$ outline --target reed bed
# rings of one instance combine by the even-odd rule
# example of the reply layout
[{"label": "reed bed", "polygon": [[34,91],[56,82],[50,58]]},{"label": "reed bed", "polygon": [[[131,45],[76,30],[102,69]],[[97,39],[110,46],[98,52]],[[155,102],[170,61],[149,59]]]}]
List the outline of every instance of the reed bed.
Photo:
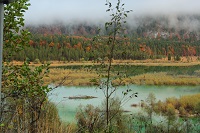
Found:
[{"label": "reed bed", "polygon": [[200,77],[184,75],[172,75],[168,74],[165,72],[160,72],[156,73],[148,73],[135,76],[129,77],[131,78],[126,78],[121,81],[117,80],[113,82],[117,83],[121,83],[120,82],[125,85],[126,84],[132,84],[145,85],[143,84],[150,85],[200,85]]},{"label": "reed bed", "polygon": [[97,79],[98,77],[98,76],[95,71],[90,71],[82,69],[78,70],[62,69],[56,68],[52,68],[51,70],[50,68],[50,72],[48,76],[49,77],[44,77],[44,80],[45,84],[49,84],[54,83],[52,84],[60,85],[58,84],[69,86],[85,86],[94,85],[94,82],[91,82],[92,79]]},{"label": "reed bed", "polygon": [[[128,78],[118,79],[117,79],[112,82],[116,85],[125,85],[129,84],[146,85],[200,85],[200,77],[196,76],[182,75],[175,75],[169,74],[166,72],[156,72],[152,73],[147,73],[129,77]],[[87,71],[83,69],[78,69],[73,70],[69,69],[51,68],[48,77],[44,77],[44,80],[46,84],[59,84],[67,86],[88,86],[95,85],[98,83],[99,79],[98,74],[93,70]],[[97,82],[91,82],[94,78]]]}]

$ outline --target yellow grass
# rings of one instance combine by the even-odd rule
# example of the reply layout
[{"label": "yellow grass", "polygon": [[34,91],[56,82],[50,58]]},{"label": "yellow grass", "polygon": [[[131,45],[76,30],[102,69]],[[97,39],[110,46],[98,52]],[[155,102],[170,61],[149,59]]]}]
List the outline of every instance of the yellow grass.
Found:
[{"label": "yellow grass", "polygon": [[53,83],[58,85],[59,84],[65,85],[68,86],[81,86],[94,85],[94,83],[90,81],[92,80],[90,79],[98,78],[98,76],[95,72],[91,71],[87,71],[82,69],[83,70],[71,70],[65,69],[53,68],[55,69],[50,69],[50,73],[49,73],[48,77],[44,77],[44,80],[46,84],[50,84]]},{"label": "yellow grass", "polygon": [[128,78],[126,78],[121,81],[119,79],[113,82],[116,84],[119,84],[120,82],[125,85],[126,84],[133,84],[144,85],[142,84],[151,85],[199,85],[200,83],[200,79],[199,77],[187,76],[177,76],[169,75],[165,72],[161,72],[157,73],[148,73],[135,76]]},{"label": "yellow grass", "polygon": [[[148,73],[135,76],[134,76],[120,80],[118,79],[113,82],[114,84],[119,85],[133,84],[144,85],[144,84],[149,85],[200,85],[200,79],[199,77],[187,76],[177,76],[169,75],[165,72],[161,72],[157,73]],[[55,69],[51,69],[50,72],[49,77],[45,77],[44,80],[46,84],[50,84],[53,83],[58,85],[58,84],[62,83],[62,85],[71,86],[87,86],[94,85],[94,82],[91,82],[92,79],[97,79],[98,82],[98,75],[93,71],[80,70],[73,70],[63,69],[53,68]]]},{"label": "yellow grass", "polygon": [[[199,85],[200,83],[200,78],[189,76],[191,77],[181,76],[183,77],[177,76],[167,75],[167,73],[161,72],[159,73],[148,73],[124,79],[122,81],[116,80],[113,82],[116,84],[138,84],[159,85]],[[64,69],[52,68],[54,69],[50,69],[50,72],[49,77],[44,77],[44,80],[46,84],[52,84],[50,83],[59,84],[63,81],[62,85],[71,86],[85,86],[94,85],[95,83],[90,81],[93,79],[98,79],[98,74],[94,71],[87,71],[83,69],[78,70],[74,70]],[[155,66],[185,66],[200,65],[200,62],[197,57],[183,57],[182,56],[181,61],[168,61],[167,58],[151,60],[113,60],[113,61],[112,65],[134,65]],[[98,65],[101,63],[94,63],[90,61],[74,62],[70,62],[50,61],[51,65],[49,65],[54,67],[59,66],[69,66],[88,65]],[[21,62],[13,61],[12,63],[15,65],[20,65],[23,63]],[[38,66],[42,64],[37,64],[31,63],[30,65],[34,66]]]}]

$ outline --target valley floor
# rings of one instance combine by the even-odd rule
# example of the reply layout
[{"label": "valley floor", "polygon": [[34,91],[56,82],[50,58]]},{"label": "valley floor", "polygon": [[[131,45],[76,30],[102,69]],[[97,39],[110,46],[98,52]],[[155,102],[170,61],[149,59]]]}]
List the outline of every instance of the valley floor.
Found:
[{"label": "valley floor", "polygon": [[[50,84],[52,83],[56,84],[60,84],[68,86],[88,86],[100,84],[98,83],[99,77],[99,75],[95,69],[87,69],[78,67],[77,69],[64,69],[64,67],[85,66],[92,66],[99,65],[102,63],[100,62],[95,62],[89,61],[75,62],[51,61],[50,64],[51,69],[50,70],[49,77],[44,77],[44,80],[46,84]],[[145,73],[134,76],[131,76],[127,78],[123,78],[122,80],[116,79],[116,80],[112,82],[119,85],[134,84],[143,85],[143,84],[150,85],[200,85],[200,79],[199,75],[171,75],[165,72],[151,72],[149,73]],[[182,57],[180,61],[168,61],[167,58],[151,60],[114,60],[112,64],[113,66],[117,65],[124,66],[122,65],[137,66],[176,66],[174,67],[191,66],[200,65],[200,62],[197,57]],[[13,61],[14,66],[15,65],[20,65],[23,63],[21,62]],[[33,63],[32,61],[31,65],[36,66],[38,66],[42,64],[40,63]]]}]

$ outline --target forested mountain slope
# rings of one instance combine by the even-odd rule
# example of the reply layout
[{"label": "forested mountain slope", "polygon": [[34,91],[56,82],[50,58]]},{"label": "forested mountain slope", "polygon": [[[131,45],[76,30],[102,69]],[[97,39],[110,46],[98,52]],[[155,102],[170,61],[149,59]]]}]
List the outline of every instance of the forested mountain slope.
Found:
[{"label": "forested mountain slope", "polygon": [[[200,56],[200,16],[196,15],[180,15],[175,17],[165,16],[149,16],[135,17],[127,20],[127,25],[125,25],[126,29],[124,33],[127,37],[126,39],[122,39],[118,36],[118,51],[115,52],[114,59],[148,59],[161,58],[167,56],[170,61],[173,56],[175,60],[179,60],[181,56]],[[106,60],[107,58],[106,54],[104,53],[108,47],[103,40],[107,38],[107,35],[104,28],[104,24],[98,24],[82,22],[74,24],[72,23],[63,24],[65,23],[58,23],[50,25],[30,25],[26,27],[32,33],[32,37],[29,43],[30,47],[19,53],[11,59],[18,60],[23,60],[26,56],[32,61],[38,59],[42,61],[47,60],[66,60],[70,61],[73,60],[77,61],[84,60]],[[101,35],[101,41],[97,41],[93,38],[98,35]],[[4,54],[6,55],[6,51]]]}]

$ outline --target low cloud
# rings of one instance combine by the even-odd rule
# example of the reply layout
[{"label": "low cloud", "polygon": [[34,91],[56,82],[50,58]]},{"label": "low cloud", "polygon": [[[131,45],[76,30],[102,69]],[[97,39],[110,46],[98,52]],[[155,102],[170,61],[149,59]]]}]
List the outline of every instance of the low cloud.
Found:
[{"label": "low cloud", "polygon": [[[144,23],[148,24],[152,21],[160,21],[160,24],[166,26],[170,28],[184,28],[192,31],[198,29],[200,26],[200,10],[199,6],[200,4],[200,0],[124,0],[121,2],[125,3],[125,9],[129,10],[129,9],[133,10],[128,17],[129,23],[132,27],[136,27]],[[109,18],[109,14],[106,11],[105,1],[93,0],[88,0],[84,1],[80,0],[48,0],[30,0],[32,5],[25,15],[26,24],[32,24],[36,25],[41,24],[53,24],[57,23],[70,24],[86,23],[97,24],[104,23]],[[111,0],[112,3],[115,0]]]}]

